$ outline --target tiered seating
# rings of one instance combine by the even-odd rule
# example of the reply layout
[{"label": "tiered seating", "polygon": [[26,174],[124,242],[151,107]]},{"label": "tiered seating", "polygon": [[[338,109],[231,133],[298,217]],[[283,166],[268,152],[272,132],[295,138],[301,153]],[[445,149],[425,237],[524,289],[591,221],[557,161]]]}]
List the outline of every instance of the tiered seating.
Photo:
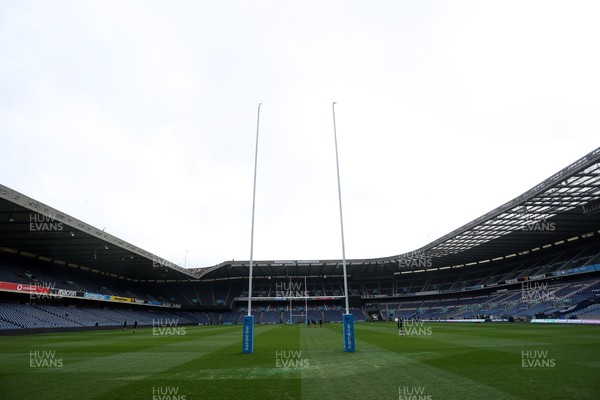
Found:
[{"label": "tiered seating", "polygon": [[220,313],[214,312],[209,312],[207,314],[209,318],[209,322],[212,324],[216,324],[220,323]]},{"label": "tiered seating", "polygon": [[600,304],[593,304],[588,307],[584,309],[580,310],[575,313],[579,318],[587,318],[590,316],[600,316]]},{"label": "tiered seating", "polygon": [[0,317],[4,320],[25,328],[53,328],[76,327],[83,325],[75,322],[32,306],[23,304],[0,304]]},{"label": "tiered seating", "polygon": [[308,309],[307,316],[309,321],[316,320],[314,321],[325,320],[323,313],[321,310],[311,309],[309,311]]},{"label": "tiered seating", "polygon": [[367,321],[367,317],[362,310],[356,309],[350,309],[350,314],[354,315],[353,316],[354,322],[363,322]]},{"label": "tiered seating", "polygon": [[[523,317],[533,317],[539,314],[549,315],[566,309],[565,304],[577,304],[594,297],[600,287],[600,280],[590,280],[584,282],[563,284],[547,286],[544,293],[548,295],[548,299],[542,296],[538,299],[527,297],[524,293],[523,288],[500,293],[469,297],[459,299],[453,298],[430,299],[423,301],[406,301],[399,303],[381,303],[379,309],[385,320],[391,316],[389,310],[395,310],[393,317],[409,318],[416,316],[425,319],[456,319],[480,317],[484,315]],[[582,315],[582,310],[575,311],[570,315]],[[592,312],[597,312],[596,308],[592,308]],[[533,284],[532,289],[537,288]]]},{"label": "tiered seating", "polygon": [[15,323],[11,322],[5,320],[0,317],[0,330],[6,330],[23,329],[24,327]]},{"label": "tiered seating", "polygon": [[232,324],[237,323],[240,318],[242,313],[238,311],[233,311],[235,312],[227,312],[221,315],[221,322],[224,324]]},{"label": "tiered seating", "polygon": [[325,316],[325,320],[328,322],[342,322],[342,317],[343,311],[340,307],[340,309],[333,309],[322,311]]},{"label": "tiered seating", "polygon": [[201,324],[209,324],[210,322],[208,316],[203,312],[192,312],[176,311],[177,315],[181,315],[194,323]]},{"label": "tiered seating", "polygon": [[[264,311],[261,316],[258,322],[263,323],[269,324],[280,323],[282,319],[282,314],[282,312],[278,310],[277,311],[273,310],[269,311]],[[283,318],[284,320],[286,317]]]},{"label": "tiered seating", "polygon": [[139,326],[151,326],[175,320],[177,325],[195,323],[202,318],[201,313],[197,313],[157,310],[135,310],[68,307],[53,305],[2,304],[0,305],[0,329],[62,328],[83,327],[92,327],[97,321],[99,326],[122,326],[124,321],[131,327],[136,319]]}]

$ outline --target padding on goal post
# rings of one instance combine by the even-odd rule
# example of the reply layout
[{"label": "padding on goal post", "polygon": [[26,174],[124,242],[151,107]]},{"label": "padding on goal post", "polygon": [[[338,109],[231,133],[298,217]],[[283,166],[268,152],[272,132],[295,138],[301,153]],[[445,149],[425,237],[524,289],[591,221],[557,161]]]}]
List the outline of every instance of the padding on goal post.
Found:
[{"label": "padding on goal post", "polygon": [[355,350],[354,326],[353,319],[353,314],[343,314],[342,318],[343,326],[344,348],[344,352],[354,352]]},{"label": "padding on goal post", "polygon": [[243,336],[242,349],[244,354],[249,354],[253,353],[253,335],[254,315],[245,315],[243,321]]}]

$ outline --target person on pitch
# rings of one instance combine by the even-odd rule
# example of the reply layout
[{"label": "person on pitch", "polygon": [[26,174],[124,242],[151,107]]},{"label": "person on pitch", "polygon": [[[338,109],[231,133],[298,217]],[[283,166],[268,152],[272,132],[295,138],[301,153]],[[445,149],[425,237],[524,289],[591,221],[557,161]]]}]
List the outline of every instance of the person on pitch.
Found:
[{"label": "person on pitch", "polygon": [[398,331],[398,335],[400,335],[400,336],[404,335],[403,322],[403,321],[402,317],[398,317],[397,322]]}]

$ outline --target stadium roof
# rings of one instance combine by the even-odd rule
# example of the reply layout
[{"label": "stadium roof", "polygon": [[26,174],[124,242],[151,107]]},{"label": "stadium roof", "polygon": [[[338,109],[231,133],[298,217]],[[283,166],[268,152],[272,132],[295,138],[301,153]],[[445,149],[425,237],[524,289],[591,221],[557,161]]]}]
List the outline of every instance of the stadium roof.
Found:
[{"label": "stadium roof", "polygon": [[58,264],[120,278],[134,280],[180,280],[195,279],[196,275],[192,272],[112,235],[5,186],[0,185],[0,252],[17,254]]},{"label": "stadium roof", "polygon": [[[417,250],[409,253],[374,259],[347,260],[348,273],[355,277],[390,275],[399,271],[435,270],[439,268],[474,265],[508,257],[520,252],[556,243],[591,233],[597,234],[600,227],[600,148],[598,148],[516,198]],[[134,280],[166,281],[239,278],[248,275],[249,261],[228,261],[209,268],[185,269],[79,220],[0,184],[0,252],[12,253],[111,276]],[[342,260],[274,260],[255,262],[254,275],[259,276],[338,276],[342,274]]]},{"label": "stadium roof", "polygon": [[[361,277],[386,275],[403,270],[433,270],[446,267],[459,267],[488,262],[493,259],[502,259],[523,251],[538,248],[592,232],[597,233],[600,226],[600,149],[599,147],[521,195],[480,217],[413,252],[383,258],[354,260],[347,260],[348,274]],[[256,262],[255,274],[261,276],[338,275],[342,273],[341,260],[312,260],[305,261],[276,260]],[[213,278],[223,278],[247,275],[249,262],[231,261],[210,268],[195,270],[202,276]]]}]

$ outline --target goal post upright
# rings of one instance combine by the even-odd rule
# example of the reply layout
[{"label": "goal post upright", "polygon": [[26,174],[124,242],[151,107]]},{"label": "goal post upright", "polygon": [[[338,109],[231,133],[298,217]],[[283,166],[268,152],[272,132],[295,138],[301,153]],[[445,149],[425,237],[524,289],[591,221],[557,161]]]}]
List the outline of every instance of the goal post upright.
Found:
[{"label": "goal post upright", "polygon": [[251,228],[250,253],[249,270],[248,306],[248,313],[243,320],[243,331],[242,350],[244,354],[249,354],[253,353],[254,335],[253,336],[254,322],[254,317],[251,312],[252,302],[253,257],[254,232],[255,214],[256,181],[257,173],[257,164],[258,152],[259,136],[260,110],[262,103],[258,103],[256,135],[254,168],[252,205]]},{"label": "goal post upright", "polygon": [[332,102],[333,122],[333,126],[335,146],[337,177],[339,208],[341,234],[342,250],[342,260],[344,281],[345,303],[345,314],[342,315],[344,351],[347,352],[355,352],[354,326],[353,316],[350,312],[349,305],[346,259],[345,254],[344,227],[343,224],[342,199],[341,192],[340,173],[338,150],[335,109],[336,102]]},{"label": "goal post upright", "polygon": [[305,274],[304,280],[304,284],[305,284],[304,288],[305,302],[305,313],[304,311],[305,317],[305,325],[308,325],[308,300],[307,295],[308,297],[307,278]]}]

